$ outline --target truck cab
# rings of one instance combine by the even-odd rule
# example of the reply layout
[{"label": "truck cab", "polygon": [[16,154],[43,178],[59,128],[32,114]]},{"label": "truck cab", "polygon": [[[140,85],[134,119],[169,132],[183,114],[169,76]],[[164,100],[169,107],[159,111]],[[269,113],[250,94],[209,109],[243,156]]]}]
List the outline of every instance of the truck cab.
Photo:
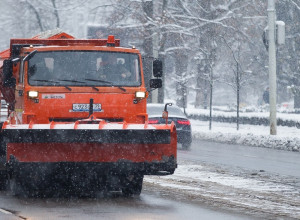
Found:
[{"label": "truck cab", "polygon": [[[88,46],[67,46],[55,47],[32,46],[22,48],[21,53],[22,62],[16,66],[20,67],[16,79],[16,96],[15,110],[21,123],[30,123],[31,120],[37,123],[48,123],[52,121],[59,122],[80,120],[87,117],[89,113],[89,105],[91,98],[93,101],[93,112],[95,116],[109,121],[115,121],[133,123],[143,123],[147,120],[146,107],[146,98],[147,94],[142,72],[142,67],[141,56],[138,50]],[[26,55],[31,57],[26,59]]]}]

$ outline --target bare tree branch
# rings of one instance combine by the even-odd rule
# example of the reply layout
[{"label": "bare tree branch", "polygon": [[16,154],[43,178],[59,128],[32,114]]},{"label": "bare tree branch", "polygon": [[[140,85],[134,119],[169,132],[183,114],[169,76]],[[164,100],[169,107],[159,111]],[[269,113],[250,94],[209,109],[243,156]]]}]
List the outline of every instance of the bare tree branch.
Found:
[{"label": "bare tree branch", "polygon": [[51,0],[54,10],[54,14],[57,20],[57,22],[56,27],[59,28],[60,26],[60,21],[57,8],[56,5],[55,0]]},{"label": "bare tree branch", "polygon": [[33,10],[34,13],[36,17],[39,27],[41,31],[44,31],[44,29],[42,24],[41,17],[39,13],[35,7],[27,0],[26,1],[26,2],[31,10]]}]

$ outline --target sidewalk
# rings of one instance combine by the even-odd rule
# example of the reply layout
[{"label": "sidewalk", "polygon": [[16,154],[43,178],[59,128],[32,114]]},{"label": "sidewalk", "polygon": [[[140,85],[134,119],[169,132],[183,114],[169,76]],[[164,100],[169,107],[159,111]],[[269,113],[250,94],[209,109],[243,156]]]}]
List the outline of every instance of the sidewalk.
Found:
[{"label": "sidewalk", "polygon": [[228,123],[212,122],[212,130],[209,130],[209,121],[191,120],[193,136],[193,138],[212,141],[226,143],[248,145],[250,146],[270,148],[284,150],[299,152],[300,150],[300,130],[295,127],[277,126],[277,135],[270,135],[270,130],[269,126],[251,125],[245,125],[241,124],[238,132],[236,128],[236,123]]}]

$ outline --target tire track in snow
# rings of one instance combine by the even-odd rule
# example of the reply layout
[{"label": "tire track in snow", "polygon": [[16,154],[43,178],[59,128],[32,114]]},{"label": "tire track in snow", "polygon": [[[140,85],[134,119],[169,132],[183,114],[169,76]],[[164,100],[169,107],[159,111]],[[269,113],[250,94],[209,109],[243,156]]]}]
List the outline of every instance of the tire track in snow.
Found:
[{"label": "tire track in snow", "polygon": [[255,174],[239,172],[234,172],[220,168],[211,167],[204,164],[180,164],[174,174],[169,176],[146,176],[144,180],[147,186],[157,186],[164,191],[171,191],[189,200],[200,201],[213,205],[222,206],[242,210],[246,210],[250,213],[254,213],[259,212],[271,218],[291,218],[300,219],[300,190],[296,182],[290,179],[286,179],[276,176],[269,176],[266,174]]}]

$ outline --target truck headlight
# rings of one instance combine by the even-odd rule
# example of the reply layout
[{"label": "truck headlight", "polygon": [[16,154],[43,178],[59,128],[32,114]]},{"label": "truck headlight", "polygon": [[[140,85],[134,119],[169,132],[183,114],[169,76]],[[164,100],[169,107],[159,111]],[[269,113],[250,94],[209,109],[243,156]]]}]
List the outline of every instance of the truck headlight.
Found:
[{"label": "truck headlight", "polygon": [[141,91],[139,91],[135,93],[135,97],[141,99],[146,97],[146,93]]},{"label": "truck headlight", "polygon": [[38,92],[36,91],[29,91],[28,94],[29,98],[37,98],[38,96]]}]

